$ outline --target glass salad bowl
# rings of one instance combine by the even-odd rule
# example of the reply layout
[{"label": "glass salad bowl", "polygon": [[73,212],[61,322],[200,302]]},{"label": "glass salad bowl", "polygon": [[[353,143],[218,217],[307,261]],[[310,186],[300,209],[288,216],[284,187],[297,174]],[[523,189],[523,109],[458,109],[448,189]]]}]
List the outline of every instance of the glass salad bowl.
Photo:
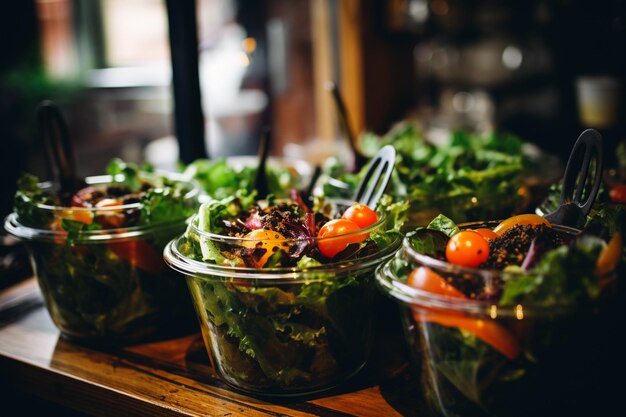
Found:
[{"label": "glass salad bowl", "polygon": [[238,390],[261,396],[290,396],[314,393],[338,386],[359,372],[365,366],[373,341],[373,328],[376,312],[371,308],[376,296],[374,269],[398,249],[401,241],[401,233],[390,228],[390,216],[381,211],[367,227],[356,226],[350,231],[339,229],[327,236],[321,236],[323,226],[344,217],[350,203],[332,202],[308,211],[292,200],[275,204],[246,202],[241,198],[233,197],[225,200],[204,203],[191,221],[185,234],[173,240],[165,247],[165,261],[174,269],[185,274],[200,324],[206,348],[213,366],[227,383]]},{"label": "glass salad bowl", "polygon": [[[599,237],[567,227],[549,226],[534,236],[530,248],[515,237],[538,229],[536,225],[523,225],[520,232],[507,235],[495,228],[504,222],[479,222],[459,225],[462,230],[497,230],[499,238],[490,234],[489,251],[495,255],[475,266],[460,265],[449,245],[458,231],[421,229],[405,237],[401,248],[393,258],[378,268],[376,277],[379,287],[401,306],[405,337],[421,379],[424,394],[435,413],[445,416],[502,416],[607,415],[615,408],[620,389],[614,384],[623,376],[624,360],[615,338],[624,323],[624,291],[619,276],[622,254],[621,233],[614,234],[607,243]],[[525,262],[523,267],[512,264],[502,270],[501,264],[505,259]],[[555,249],[546,249],[549,239]]]},{"label": "glass salad bowl", "polygon": [[73,194],[70,202],[59,202],[57,184],[39,181],[36,177],[27,174],[19,181],[14,210],[6,219],[4,227],[12,235],[25,242],[48,312],[63,337],[88,344],[125,345],[195,330],[197,325],[186,287],[177,274],[165,265],[161,254],[165,244],[185,230],[187,218],[197,210],[199,189],[196,183],[181,179],[177,175],[148,173],[120,162],[114,162],[108,167],[117,174],[86,177],[85,187]]}]

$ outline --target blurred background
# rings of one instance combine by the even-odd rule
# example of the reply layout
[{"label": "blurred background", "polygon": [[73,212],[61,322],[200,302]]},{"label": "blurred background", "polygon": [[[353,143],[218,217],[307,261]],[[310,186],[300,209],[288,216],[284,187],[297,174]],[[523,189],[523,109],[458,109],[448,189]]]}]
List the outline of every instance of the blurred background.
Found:
[{"label": "blurred background", "polygon": [[609,150],[626,137],[623,100],[626,77],[626,1],[618,0],[211,0],[25,0],[6,3],[0,16],[0,135],[4,149],[0,153],[1,217],[10,212],[16,179],[23,170],[48,178],[44,154],[37,138],[35,108],[43,98],[57,102],[68,122],[80,175],[100,174],[113,156],[170,169],[194,159],[256,153],[263,126],[270,125],[275,136],[271,154],[300,157],[316,163],[346,147],[326,81],[335,80],[344,96],[354,131],[384,133],[400,120],[413,117],[429,130],[460,128],[479,132],[492,130],[509,131],[564,159],[578,135],[588,126],[601,130]]}]

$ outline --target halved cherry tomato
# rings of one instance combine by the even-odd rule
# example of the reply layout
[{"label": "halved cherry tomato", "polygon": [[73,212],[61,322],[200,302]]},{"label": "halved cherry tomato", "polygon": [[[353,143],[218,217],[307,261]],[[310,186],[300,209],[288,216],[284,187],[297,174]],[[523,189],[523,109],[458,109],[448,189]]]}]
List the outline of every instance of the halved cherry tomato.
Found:
[{"label": "halved cherry tomato", "polygon": [[550,222],[543,217],[536,214],[520,214],[508,218],[499,223],[493,230],[499,237],[508,230],[515,226],[525,224],[534,226],[540,224],[544,224],[548,226],[551,226]]},{"label": "halved cherry tomato", "polygon": [[490,319],[482,319],[448,314],[446,311],[438,311],[421,309],[418,311],[413,310],[413,317],[418,322],[430,322],[449,327],[454,327],[468,332],[479,338],[509,359],[513,360],[519,355],[520,351],[519,342],[513,333],[498,323]]},{"label": "halved cherry tomato", "polygon": [[428,267],[420,266],[412,271],[407,278],[407,284],[415,288],[437,294],[460,298],[466,298],[464,294],[450,284],[441,276]]},{"label": "halved cherry tomato", "polygon": [[609,241],[606,247],[603,248],[598,257],[596,263],[596,272],[599,277],[602,277],[615,269],[621,257],[623,246],[623,240],[620,232],[616,232]]},{"label": "halved cherry tomato", "polygon": [[626,204],[626,184],[620,184],[613,186],[609,191],[609,196],[611,200],[611,201],[622,204]]},{"label": "halved cherry tomato", "polygon": [[249,241],[244,241],[244,247],[253,248],[265,249],[265,252],[257,262],[257,267],[262,268],[267,261],[279,248],[288,251],[288,246],[283,235],[275,231],[263,229],[254,229],[245,236],[246,239],[253,239]]},{"label": "halved cherry tomato", "polygon": [[113,242],[107,243],[112,252],[120,258],[125,260],[134,266],[148,272],[156,274],[160,272],[164,264],[161,254],[154,249],[145,241],[141,239],[126,240],[128,241]]},{"label": "halved cherry tomato", "polygon": [[370,226],[378,221],[378,217],[375,211],[366,205],[359,203],[355,203],[347,209],[342,216],[344,218],[352,221],[357,224],[360,228],[364,228]]},{"label": "halved cherry tomato", "polygon": [[451,237],[446,246],[446,257],[449,262],[459,265],[470,267],[475,267],[486,261],[489,255],[489,243],[480,234],[472,230],[464,230],[457,233]]},{"label": "halved cherry tomato", "polygon": [[369,233],[350,233],[360,230],[359,225],[351,220],[342,218],[331,220],[323,225],[318,233],[318,247],[321,254],[328,258],[332,258],[345,249],[350,243],[359,243],[367,239]]},{"label": "halved cherry tomato", "polygon": [[485,240],[489,241],[498,237],[498,233],[497,235],[492,229],[486,228],[477,228],[473,230],[482,236]]}]

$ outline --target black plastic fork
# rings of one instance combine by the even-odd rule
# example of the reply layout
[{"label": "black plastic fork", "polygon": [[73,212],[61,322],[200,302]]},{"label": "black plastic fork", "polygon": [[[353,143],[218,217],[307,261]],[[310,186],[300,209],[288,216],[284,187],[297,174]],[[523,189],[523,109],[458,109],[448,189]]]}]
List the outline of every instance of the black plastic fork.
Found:
[{"label": "black plastic fork", "polygon": [[60,110],[55,103],[49,100],[44,100],[39,105],[37,109],[38,133],[45,150],[49,167],[59,184],[59,196],[64,204],[69,204],[72,196],[76,190],[84,186],[84,181],[76,175],[76,167],[71,140],[66,122]]},{"label": "black plastic fork", "polygon": [[366,205],[373,209],[375,208],[377,202],[382,195],[390,179],[395,166],[396,154],[395,148],[391,145],[386,145],[380,149],[370,162],[367,170],[357,188],[353,200]]},{"label": "black plastic fork", "polygon": [[[590,210],[597,196],[600,187],[603,167],[602,138],[598,131],[591,129],[586,129],[579,137],[573,147],[568,160],[562,182],[562,188],[559,208],[544,216],[550,223],[574,227],[579,227]],[[589,176],[593,168],[594,170],[590,188],[583,199],[584,192],[589,185]]]}]

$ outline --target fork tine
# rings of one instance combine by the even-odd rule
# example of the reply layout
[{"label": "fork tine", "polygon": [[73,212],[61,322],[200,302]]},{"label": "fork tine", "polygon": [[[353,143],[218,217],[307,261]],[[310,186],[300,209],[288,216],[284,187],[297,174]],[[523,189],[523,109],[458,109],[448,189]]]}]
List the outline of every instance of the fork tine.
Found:
[{"label": "fork tine", "polygon": [[370,179],[367,183],[365,189],[361,198],[361,202],[369,206],[372,201],[376,201],[378,199],[373,198],[374,194],[378,189],[381,182],[381,176],[386,166],[386,162],[379,158],[378,159],[376,168],[372,170],[373,172]]},{"label": "fork tine", "polygon": [[367,188],[371,180],[375,170],[380,163],[380,158],[376,157],[371,161],[365,174],[358,186],[354,199],[356,201],[363,202],[365,193],[367,192]]},{"label": "fork tine", "polygon": [[377,202],[380,198],[385,190],[387,184],[393,169],[394,164],[388,161],[384,161],[382,171],[384,172],[383,176],[379,177],[377,182],[372,188],[373,191],[375,191],[374,195],[369,198],[367,205],[371,208],[375,208]]},{"label": "fork tine", "polygon": [[395,165],[395,160],[396,152],[392,145],[387,145],[380,149],[371,161],[365,174],[359,185],[355,194],[354,200],[360,203],[365,204],[374,209],[378,200],[383,193],[388,183]]}]

